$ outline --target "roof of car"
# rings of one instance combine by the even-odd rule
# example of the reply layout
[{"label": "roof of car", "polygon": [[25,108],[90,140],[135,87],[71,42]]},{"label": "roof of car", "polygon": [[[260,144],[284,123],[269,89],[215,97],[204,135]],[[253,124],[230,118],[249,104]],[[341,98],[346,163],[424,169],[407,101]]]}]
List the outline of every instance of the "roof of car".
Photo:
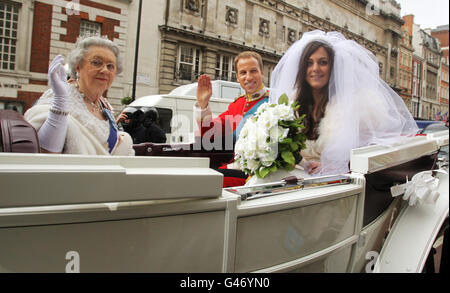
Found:
[{"label": "roof of car", "polygon": [[440,123],[435,123],[427,125],[421,132],[423,134],[435,132],[444,130],[448,130],[449,128],[442,122],[438,122]]},{"label": "roof of car", "polygon": [[434,124],[443,124],[443,122],[442,121],[428,120],[419,120],[417,119],[415,120],[417,125],[419,129],[423,129],[429,125]]}]

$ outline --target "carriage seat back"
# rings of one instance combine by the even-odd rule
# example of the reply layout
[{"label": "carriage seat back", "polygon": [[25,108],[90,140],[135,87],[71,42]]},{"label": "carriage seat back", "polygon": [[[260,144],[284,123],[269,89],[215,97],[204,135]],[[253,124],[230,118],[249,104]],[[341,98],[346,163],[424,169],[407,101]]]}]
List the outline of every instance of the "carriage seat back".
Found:
[{"label": "carriage seat back", "polygon": [[233,150],[206,150],[200,145],[196,139],[197,143],[172,144],[150,143],[146,143],[136,144],[133,146],[135,151],[135,156],[160,156],[183,157],[206,157],[210,158],[210,168],[218,168],[222,165],[231,161],[234,157]]},{"label": "carriage seat back", "polygon": [[33,126],[26,121],[20,113],[10,110],[0,110],[0,152],[29,153],[40,153],[40,148],[37,133]]}]

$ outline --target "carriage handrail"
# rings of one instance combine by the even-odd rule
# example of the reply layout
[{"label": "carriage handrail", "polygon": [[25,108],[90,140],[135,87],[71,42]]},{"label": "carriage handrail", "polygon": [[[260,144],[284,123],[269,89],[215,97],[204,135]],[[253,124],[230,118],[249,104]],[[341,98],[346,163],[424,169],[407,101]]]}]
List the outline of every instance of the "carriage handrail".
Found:
[{"label": "carriage handrail", "polygon": [[293,191],[314,188],[326,187],[338,185],[350,184],[354,182],[354,178],[347,175],[333,175],[329,176],[324,176],[309,178],[302,178],[293,176],[284,178],[280,181],[249,186],[234,187],[223,189],[227,191],[240,196],[242,200],[252,200],[264,197],[273,196]]}]

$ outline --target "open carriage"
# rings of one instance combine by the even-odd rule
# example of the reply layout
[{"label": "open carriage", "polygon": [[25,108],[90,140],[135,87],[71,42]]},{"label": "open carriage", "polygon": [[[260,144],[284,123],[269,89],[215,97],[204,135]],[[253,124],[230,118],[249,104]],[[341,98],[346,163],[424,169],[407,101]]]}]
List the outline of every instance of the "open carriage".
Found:
[{"label": "open carriage", "polygon": [[[3,130],[2,139],[19,148],[20,153],[12,153],[13,149],[4,149],[0,156],[0,272],[284,272],[408,272],[433,271],[434,249],[440,245],[445,260],[448,248],[448,223],[449,191],[447,166],[437,158],[440,148],[448,144],[448,131],[416,137],[406,144],[393,147],[371,146],[351,151],[351,174],[293,181],[283,181],[261,186],[222,189],[223,175],[210,168],[218,158],[231,154],[196,151],[185,145],[176,146],[151,144],[136,146],[137,154],[153,154],[153,156],[121,157],[37,154],[32,147],[38,139],[22,132],[14,135]],[[411,206],[400,197],[392,197],[391,187],[404,183],[414,175],[426,170],[442,170],[432,174],[439,179],[438,195],[432,203],[421,203]],[[25,127],[12,123],[24,132]]]}]

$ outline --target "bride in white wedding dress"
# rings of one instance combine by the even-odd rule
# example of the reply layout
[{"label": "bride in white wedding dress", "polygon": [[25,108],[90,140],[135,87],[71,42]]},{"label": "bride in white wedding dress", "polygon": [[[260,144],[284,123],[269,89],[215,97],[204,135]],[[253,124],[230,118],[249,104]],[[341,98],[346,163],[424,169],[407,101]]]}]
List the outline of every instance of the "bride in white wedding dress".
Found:
[{"label": "bride in white wedding dress", "polygon": [[306,114],[304,121],[306,127],[304,131],[307,137],[306,148],[301,151],[303,159],[298,168],[306,171],[295,170],[290,174],[298,176],[317,175],[345,174],[349,172],[350,153],[352,149],[373,144],[391,145],[415,135],[418,129],[414,120],[403,101],[380,77],[378,61],[372,53],[352,40],[347,40],[341,33],[335,32],[326,33],[318,30],[307,33],[289,48],[274,70],[271,79],[270,103],[276,103],[282,94],[286,93],[292,102],[297,101],[300,106],[297,115]]}]

